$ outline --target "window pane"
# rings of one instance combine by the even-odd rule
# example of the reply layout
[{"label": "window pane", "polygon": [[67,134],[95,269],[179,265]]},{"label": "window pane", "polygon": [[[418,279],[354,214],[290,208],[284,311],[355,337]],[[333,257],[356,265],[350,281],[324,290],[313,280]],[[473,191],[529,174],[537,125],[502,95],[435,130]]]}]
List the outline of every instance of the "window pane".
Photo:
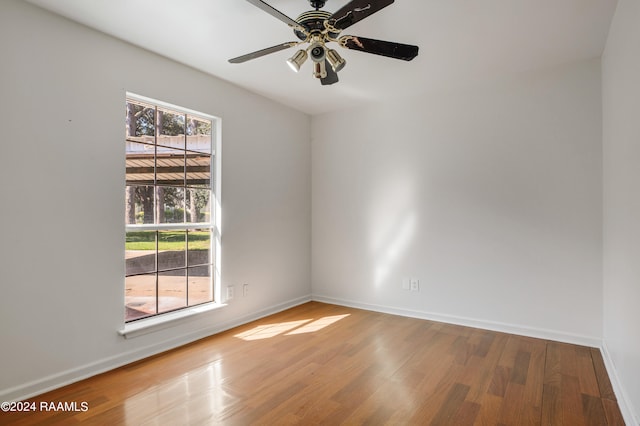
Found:
[{"label": "window pane", "polygon": [[156,278],[155,274],[149,274],[145,275],[138,275],[125,278],[125,303],[126,307],[125,318],[128,321],[156,314]]},{"label": "window pane", "polygon": [[135,231],[126,233],[125,257],[126,263],[126,275],[141,274],[141,273],[154,272],[156,267],[156,231]]},{"label": "window pane", "polygon": [[155,108],[152,106],[136,102],[127,102],[126,133],[127,139],[138,141],[142,141],[150,143],[154,143],[155,125]]},{"label": "window pane", "polygon": [[211,153],[212,139],[211,141],[212,129],[212,125],[211,121],[197,118],[198,117],[187,116],[187,150],[196,151],[206,153]]},{"label": "window pane", "polygon": [[[145,143],[134,142],[128,139],[125,143],[126,148],[127,160],[132,156],[131,158],[135,158],[135,155],[145,154],[147,156],[144,158],[149,158],[153,159],[153,156],[155,151],[155,147],[153,144]],[[153,166],[153,163],[150,164]]]},{"label": "window pane", "polygon": [[160,130],[156,144],[174,148],[185,149],[185,115],[172,111],[158,109],[158,118],[160,125]]},{"label": "window pane", "polygon": [[137,143],[126,141],[126,181],[127,185],[154,185],[154,167],[155,163],[154,159],[155,149],[154,145],[149,145]]},{"label": "window pane", "polygon": [[211,276],[212,267],[208,265],[206,266],[201,266],[192,268],[188,268],[188,302],[190,306],[213,301],[213,297],[212,274]]},{"label": "window pane", "polygon": [[186,163],[186,185],[188,186],[211,187],[211,157],[207,155],[201,155],[187,154]]},{"label": "window pane", "polygon": [[187,194],[186,204],[187,210],[186,221],[189,223],[211,223],[211,207],[210,202],[211,190],[209,189],[187,188]]},{"label": "window pane", "polygon": [[184,188],[166,187],[158,186],[156,189],[156,193],[158,209],[156,213],[158,223],[183,223],[185,220],[185,205],[184,196],[185,192]]},{"label": "window pane", "polygon": [[150,185],[139,186],[139,185],[126,186],[125,203],[125,216],[126,224],[145,224],[154,223],[154,186]]},{"label": "window pane", "polygon": [[211,263],[210,249],[211,247],[211,230],[206,229],[204,230],[189,230],[187,234],[188,244],[187,262],[188,266],[208,264]]},{"label": "window pane", "polygon": [[187,306],[187,295],[186,272],[185,268],[180,270],[162,272],[158,274],[158,308],[159,312],[165,312],[185,307]]},{"label": "window pane", "polygon": [[162,147],[157,147],[156,168],[156,179],[158,185],[180,186],[184,186],[185,170],[185,158],[184,151]]},{"label": "window pane", "polygon": [[186,231],[166,231],[158,231],[158,270],[161,271],[174,268],[185,267],[186,265]]}]

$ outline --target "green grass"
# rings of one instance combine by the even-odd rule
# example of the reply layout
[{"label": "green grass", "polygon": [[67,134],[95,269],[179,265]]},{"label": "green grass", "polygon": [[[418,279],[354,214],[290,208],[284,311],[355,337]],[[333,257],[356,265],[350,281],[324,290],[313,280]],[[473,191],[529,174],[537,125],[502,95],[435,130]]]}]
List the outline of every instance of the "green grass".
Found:
[{"label": "green grass", "polygon": [[[126,237],[125,250],[155,250],[155,231],[134,231],[132,232],[127,232]],[[185,235],[185,231],[158,231],[158,250],[165,250],[180,251],[186,249]],[[204,231],[189,231],[189,250],[208,250],[210,247],[210,232]]]}]

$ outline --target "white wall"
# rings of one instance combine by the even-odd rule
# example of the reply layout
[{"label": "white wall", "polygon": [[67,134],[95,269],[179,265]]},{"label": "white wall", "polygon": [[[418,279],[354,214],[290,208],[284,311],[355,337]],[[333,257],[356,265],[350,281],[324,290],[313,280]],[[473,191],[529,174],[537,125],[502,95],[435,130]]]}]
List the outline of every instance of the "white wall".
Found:
[{"label": "white wall", "polygon": [[[0,1],[0,221],[3,225],[0,264],[0,400],[19,398],[196,338],[251,317],[309,299],[310,290],[310,117],[211,77],[45,12],[19,0]],[[124,163],[124,102],[126,90],[221,117],[223,132],[222,204],[223,208],[223,285],[249,283],[252,289],[246,299],[238,294],[228,307],[182,322],[174,328],[127,340],[116,334],[124,319],[124,217],[123,213]]]},{"label": "white wall", "polygon": [[[211,77],[100,34],[16,0],[0,1],[0,219],[4,225],[0,253],[0,399],[19,398],[170,347],[253,317],[307,299],[312,287],[316,298],[596,345],[602,335],[628,407],[637,413],[640,406],[640,315],[634,304],[640,298],[638,254],[640,200],[637,189],[640,83],[638,4],[632,0],[620,0],[603,61],[603,130],[601,116],[599,60],[587,61],[459,93],[433,94],[314,117],[311,126],[309,117]],[[223,285],[251,284],[248,298],[237,297],[227,307],[169,329],[126,341],[116,333],[123,321],[123,213],[123,98],[126,90],[223,117]],[[601,133],[604,129],[604,314],[602,307],[602,170]],[[402,277],[420,278],[420,293],[401,290]]]},{"label": "white wall", "polygon": [[640,299],[640,55],[640,3],[634,0],[619,0],[602,60],[603,78],[604,209],[604,345],[613,364],[614,372],[622,386],[617,395],[624,397],[636,424],[640,424],[640,310],[638,306]]},{"label": "white wall", "polygon": [[[317,116],[312,119],[312,287],[315,298],[359,306],[581,343],[598,345],[602,334],[601,135],[600,67],[598,58],[458,93],[431,94]],[[420,278],[420,292],[402,290],[402,277]]]}]

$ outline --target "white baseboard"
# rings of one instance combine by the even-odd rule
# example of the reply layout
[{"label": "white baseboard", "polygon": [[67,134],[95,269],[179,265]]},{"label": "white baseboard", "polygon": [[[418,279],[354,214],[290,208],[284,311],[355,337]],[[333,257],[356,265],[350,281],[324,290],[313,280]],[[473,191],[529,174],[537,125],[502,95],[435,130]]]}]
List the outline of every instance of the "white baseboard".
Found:
[{"label": "white baseboard", "polygon": [[620,409],[624,420],[627,426],[640,426],[640,416],[634,410],[629,398],[624,389],[619,378],[612,359],[611,355],[605,342],[603,341],[601,346],[601,350],[606,369],[608,374]]},{"label": "white baseboard", "polygon": [[316,301],[373,311],[403,316],[483,329],[537,338],[600,348],[602,342],[600,338],[568,333],[559,331],[528,327],[519,325],[448,315],[422,311],[417,311],[398,308],[387,306],[364,303],[350,300],[340,299],[314,294],[311,299]]},{"label": "white baseboard", "polygon": [[222,332],[233,328],[311,301],[311,296],[305,296],[265,308],[257,312],[220,323],[210,327],[203,328],[175,338],[114,356],[101,359],[91,363],[55,374],[11,388],[0,390],[0,401],[21,401],[61,387],[114,369],[143,359]]}]

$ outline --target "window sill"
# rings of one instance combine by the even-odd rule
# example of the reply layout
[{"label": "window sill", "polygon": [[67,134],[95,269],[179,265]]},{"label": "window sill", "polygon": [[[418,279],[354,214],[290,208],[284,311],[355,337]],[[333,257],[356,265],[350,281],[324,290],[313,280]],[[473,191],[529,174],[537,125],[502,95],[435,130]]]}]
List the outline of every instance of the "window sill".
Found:
[{"label": "window sill", "polygon": [[214,302],[192,307],[146,319],[142,319],[131,323],[125,324],[123,329],[118,330],[118,334],[128,339],[140,336],[174,326],[183,319],[195,316],[207,312],[219,309],[228,305]]}]

